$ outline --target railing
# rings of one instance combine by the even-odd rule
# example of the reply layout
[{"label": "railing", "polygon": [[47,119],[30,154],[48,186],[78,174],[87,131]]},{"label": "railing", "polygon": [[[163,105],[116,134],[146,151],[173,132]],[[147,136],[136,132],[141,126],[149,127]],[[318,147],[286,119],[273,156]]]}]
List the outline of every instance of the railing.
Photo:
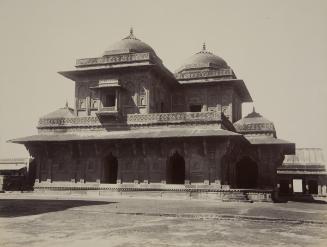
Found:
[{"label": "railing", "polygon": [[127,54],[113,55],[101,57],[93,58],[76,59],[76,67],[90,66],[95,65],[112,64],[119,63],[141,61],[149,60],[150,58],[150,53],[136,53],[132,54]]},{"label": "railing", "polygon": [[45,118],[41,118],[38,123],[38,128],[56,127],[60,127],[85,126],[101,126],[101,124],[98,118],[99,117],[88,116],[86,117],[80,117],[62,118],[58,118],[52,119],[54,118],[49,119]]},{"label": "railing", "polygon": [[[199,122],[211,123],[214,122],[221,122],[221,113],[216,111],[212,112],[186,112],[164,113],[138,114],[128,114],[126,118],[121,120],[118,124],[125,125],[149,125],[172,124],[183,124]],[[41,118],[38,124],[38,128],[50,128],[81,127],[90,127],[88,126],[100,127],[104,124],[110,124],[110,122],[101,122],[97,116],[88,116],[86,117],[78,117],[49,119],[45,118]]]},{"label": "railing", "polygon": [[136,124],[159,124],[180,123],[203,122],[221,121],[221,116],[220,112],[214,111],[212,112],[187,112],[167,113],[163,113],[141,114],[131,114],[127,115],[127,124],[133,125]]},{"label": "railing", "polygon": [[272,123],[250,123],[248,124],[236,124],[235,127],[239,132],[244,132],[261,131],[275,131],[274,124]]},{"label": "railing", "polygon": [[220,70],[208,71],[204,71],[186,72],[176,73],[175,75],[176,79],[180,80],[185,79],[191,79],[207,77],[226,77],[226,76],[230,77],[234,76],[232,69],[218,69]]}]

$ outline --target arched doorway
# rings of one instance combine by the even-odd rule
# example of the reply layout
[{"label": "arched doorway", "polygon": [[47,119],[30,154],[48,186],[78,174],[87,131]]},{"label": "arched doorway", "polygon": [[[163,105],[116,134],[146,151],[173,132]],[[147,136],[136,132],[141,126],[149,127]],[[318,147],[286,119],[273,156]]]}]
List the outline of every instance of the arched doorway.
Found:
[{"label": "arched doorway", "polygon": [[243,157],[236,165],[236,182],[237,188],[245,189],[248,188],[256,188],[257,186],[258,174],[258,170],[257,165],[253,160],[248,157]]},{"label": "arched doorway", "polygon": [[167,184],[184,184],[185,182],[185,162],[183,157],[177,152],[175,152],[169,159],[167,164],[166,181]]},{"label": "arched doorway", "polygon": [[308,181],[309,193],[312,194],[318,194],[318,182],[315,180],[310,180]]},{"label": "arched doorway", "polygon": [[118,167],[118,163],[117,158],[110,153],[104,160],[103,169],[102,183],[116,184],[117,183]]}]

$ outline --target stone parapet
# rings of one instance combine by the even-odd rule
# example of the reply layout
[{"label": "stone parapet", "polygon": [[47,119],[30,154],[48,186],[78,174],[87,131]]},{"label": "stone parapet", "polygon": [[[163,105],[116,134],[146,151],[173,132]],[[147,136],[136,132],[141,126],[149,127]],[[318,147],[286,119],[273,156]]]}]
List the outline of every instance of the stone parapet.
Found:
[{"label": "stone parapet", "polygon": [[179,124],[204,123],[210,124],[209,123],[217,122],[217,123],[221,121],[221,112],[186,112],[164,113],[138,114],[128,114],[126,118],[120,121],[108,122],[103,122],[96,116],[79,117],[61,118],[40,118],[38,125],[38,129],[66,128],[93,127],[100,127],[104,125],[116,125],[117,127],[121,126],[132,125],[156,125]]},{"label": "stone parapet", "polygon": [[185,112],[167,113],[163,113],[141,114],[131,114],[127,115],[127,124],[132,125],[147,124],[145,125],[160,124],[189,123],[200,122],[204,122],[208,123],[217,122],[221,121],[221,113],[216,111],[211,112]]},{"label": "stone parapet", "polygon": [[200,78],[219,77],[223,77],[227,79],[233,79],[234,74],[231,68],[227,69],[223,69],[206,71],[187,71],[175,74],[176,79],[180,80],[184,80]]},{"label": "stone parapet", "polygon": [[150,53],[132,53],[128,54],[119,54],[107,56],[93,58],[89,58],[77,59],[76,62],[76,66],[77,68],[84,67],[100,65],[111,64],[124,63],[137,62],[146,61],[151,59],[151,57]]}]

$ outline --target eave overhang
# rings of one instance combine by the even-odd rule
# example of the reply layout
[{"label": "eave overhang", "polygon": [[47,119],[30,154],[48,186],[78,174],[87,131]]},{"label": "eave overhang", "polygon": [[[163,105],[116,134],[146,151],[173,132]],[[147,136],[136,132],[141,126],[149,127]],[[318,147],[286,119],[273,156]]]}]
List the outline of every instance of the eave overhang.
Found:
[{"label": "eave overhang", "polygon": [[139,64],[121,64],[118,66],[98,67],[94,67],[82,69],[69,70],[65,71],[59,71],[58,73],[71,80],[75,81],[79,81],[86,77],[98,76],[102,74],[104,75],[109,73],[118,72],[120,73],[123,72],[139,70],[150,70],[156,73],[161,75],[169,85],[174,86],[180,86],[180,84],[169,70],[162,65],[143,63],[142,64],[138,63]]},{"label": "eave overhang", "polygon": [[285,140],[280,139],[270,136],[261,135],[255,136],[248,136],[244,135],[245,139],[252,145],[261,146],[267,146],[271,145],[275,146],[279,146],[283,147],[284,151],[284,154],[295,154],[295,143],[290,142]]},{"label": "eave overhang", "polygon": [[80,132],[57,134],[41,134],[24,137],[10,140],[7,142],[23,144],[42,142],[56,142],[79,141],[114,140],[122,140],[145,139],[184,138],[207,137],[241,137],[240,134],[225,130],[217,128],[197,128],[195,127],[191,128],[175,127],[177,128],[168,127],[166,128],[152,128],[128,130],[114,131],[98,131]]},{"label": "eave overhang", "polygon": [[219,78],[221,79],[215,78],[207,78],[207,79],[187,80],[183,81],[179,80],[179,83],[184,87],[189,87],[202,85],[201,86],[225,85],[231,86],[235,88],[240,97],[243,103],[244,102],[253,102],[253,100],[243,80],[239,79],[231,79]]}]

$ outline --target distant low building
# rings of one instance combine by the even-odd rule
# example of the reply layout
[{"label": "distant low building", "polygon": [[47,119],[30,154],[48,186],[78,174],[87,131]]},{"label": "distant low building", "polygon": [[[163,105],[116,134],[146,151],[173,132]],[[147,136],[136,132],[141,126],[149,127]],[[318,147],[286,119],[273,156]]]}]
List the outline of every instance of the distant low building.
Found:
[{"label": "distant low building", "polygon": [[26,189],[33,186],[33,184],[35,177],[35,171],[34,167],[30,165],[33,159],[31,158],[15,158],[11,159],[0,159],[0,191],[7,190],[19,190]]},{"label": "distant low building", "polygon": [[278,183],[279,191],[281,195],[301,195],[326,196],[327,175],[326,166],[322,149],[318,148],[297,148],[295,155],[285,155],[284,161],[282,165],[278,167],[277,171],[278,177]]}]

